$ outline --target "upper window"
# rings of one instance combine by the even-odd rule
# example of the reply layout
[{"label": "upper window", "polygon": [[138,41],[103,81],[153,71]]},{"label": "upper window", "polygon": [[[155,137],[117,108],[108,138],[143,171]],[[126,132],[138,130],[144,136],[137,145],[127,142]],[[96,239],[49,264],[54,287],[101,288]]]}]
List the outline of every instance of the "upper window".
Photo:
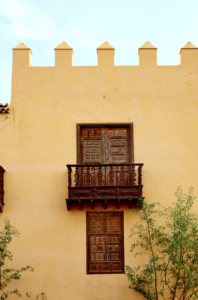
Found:
[{"label": "upper window", "polygon": [[132,124],[86,124],[77,124],[78,140],[78,164],[106,164],[133,163],[132,138]]}]

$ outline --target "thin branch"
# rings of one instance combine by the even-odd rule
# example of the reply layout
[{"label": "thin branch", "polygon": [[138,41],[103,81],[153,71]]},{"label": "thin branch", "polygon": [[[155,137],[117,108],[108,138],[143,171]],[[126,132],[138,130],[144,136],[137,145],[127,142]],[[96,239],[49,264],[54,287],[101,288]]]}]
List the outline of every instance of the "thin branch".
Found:
[{"label": "thin branch", "polygon": [[148,220],[148,216],[147,215],[145,210],[145,212],[147,223],[147,229],[148,227],[147,231],[148,229],[149,241],[151,250],[153,258],[153,264],[155,276],[155,288],[156,300],[158,300],[158,295],[157,280],[156,268],[155,263],[155,256],[153,250],[151,241],[150,228]]}]

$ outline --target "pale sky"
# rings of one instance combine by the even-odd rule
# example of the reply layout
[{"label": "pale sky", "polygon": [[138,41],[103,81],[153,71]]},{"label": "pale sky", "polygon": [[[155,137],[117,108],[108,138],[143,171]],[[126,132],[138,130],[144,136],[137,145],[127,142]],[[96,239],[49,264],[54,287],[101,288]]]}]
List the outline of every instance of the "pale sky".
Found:
[{"label": "pale sky", "polygon": [[138,48],[148,40],[157,48],[158,65],[178,65],[180,61],[179,53],[180,49],[190,40],[198,48],[198,0],[102,0],[98,1],[92,0],[30,0],[0,0],[0,103],[10,103],[11,89],[12,49],[22,42],[32,49],[33,54],[32,61],[33,66],[54,66],[54,48],[63,41],[67,42],[74,50],[74,65],[97,65],[97,59],[96,48],[106,40],[115,48],[115,65],[138,65]]}]

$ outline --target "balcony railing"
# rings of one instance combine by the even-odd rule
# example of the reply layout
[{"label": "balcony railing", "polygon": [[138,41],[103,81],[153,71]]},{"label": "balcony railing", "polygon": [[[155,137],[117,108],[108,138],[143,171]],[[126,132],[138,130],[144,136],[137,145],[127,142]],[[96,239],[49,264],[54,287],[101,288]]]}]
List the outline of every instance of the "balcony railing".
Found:
[{"label": "balcony railing", "polygon": [[121,200],[127,200],[129,204],[129,207],[131,207],[132,202],[135,198],[137,200],[142,194],[142,170],[143,164],[114,164],[76,165],[72,165],[67,165],[68,171],[68,190],[67,209],[70,210],[70,204],[77,202],[79,205],[79,209],[81,209],[82,202],[90,202],[92,210],[94,206],[94,202],[99,201],[103,201],[104,205],[104,209],[106,209],[108,201],[116,201],[117,208],[119,208]]}]

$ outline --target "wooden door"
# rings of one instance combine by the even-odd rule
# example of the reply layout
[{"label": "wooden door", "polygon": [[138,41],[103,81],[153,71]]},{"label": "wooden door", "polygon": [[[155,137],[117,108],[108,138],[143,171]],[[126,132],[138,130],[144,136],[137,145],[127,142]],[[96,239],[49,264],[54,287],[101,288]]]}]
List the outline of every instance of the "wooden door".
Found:
[{"label": "wooden door", "polygon": [[131,155],[131,145],[130,140],[129,127],[114,126],[114,127],[108,126],[104,127],[90,127],[80,128],[80,164],[88,164],[92,165],[97,164],[110,164],[131,163],[132,158]]},{"label": "wooden door", "polygon": [[102,274],[107,273],[124,273],[124,261],[123,228],[123,212],[87,212],[87,274],[94,274],[98,273]]},{"label": "wooden door", "polygon": [[[80,125],[78,132],[78,163],[82,165],[101,165],[116,164],[116,165],[123,164],[132,163],[132,126],[122,125],[117,125],[101,125],[87,126]],[[120,185],[121,177],[120,178],[121,172],[121,167],[117,166],[111,167],[113,168],[103,166],[101,171],[98,166],[89,168],[90,184],[92,186],[96,186],[100,180],[100,185]],[[87,168],[82,168],[79,173],[80,179],[85,187],[87,183],[86,178]],[[124,167],[125,168],[122,172],[125,172],[125,178],[121,185],[125,185],[125,180],[127,184],[127,181],[129,169],[130,168]]]},{"label": "wooden door", "polygon": [[[117,164],[115,165],[123,164],[132,163],[132,144],[130,130],[130,126],[109,126],[98,126],[96,127],[80,127],[80,144],[78,148],[79,154],[79,161],[81,165],[100,165]],[[121,167],[115,166],[110,169],[110,167],[102,167],[101,174],[99,174],[99,170],[98,166],[96,167],[91,167],[89,171],[90,175],[90,182],[91,186],[96,186],[99,180],[98,177],[100,175],[101,181],[100,185],[120,185],[121,177],[120,178],[121,171]],[[86,175],[87,169],[83,168],[80,172],[80,179],[86,186]],[[125,178],[122,183],[122,185],[126,184],[129,177],[129,168],[125,167],[124,166]]]}]

